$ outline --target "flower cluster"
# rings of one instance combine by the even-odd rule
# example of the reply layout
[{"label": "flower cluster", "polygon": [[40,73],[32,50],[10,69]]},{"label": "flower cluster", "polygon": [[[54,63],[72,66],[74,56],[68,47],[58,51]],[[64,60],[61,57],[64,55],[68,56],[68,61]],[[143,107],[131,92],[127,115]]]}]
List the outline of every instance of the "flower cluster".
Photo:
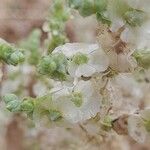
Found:
[{"label": "flower cluster", "polygon": [[[46,124],[54,122],[81,123],[93,120],[98,117],[96,124],[101,128],[100,131],[109,131],[114,127],[113,123],[122,115],[126,115],[128,120],[127,125],[129,135],[139,142],[143,142],[150,131],[150,110],[149,109],[140,110],[140,103],[143,97],[142,88],[136,81],[132,73],[136,70],[141,69],[149,69],[150,65],[149,36],[149,17],[150,11],[148,5],[150,4],[148,0],[143,0],[142,2],[139,0],[100,0],[69,0],[68,2],[70,7],[78,10],[81,15],[85,17],[96,14],[99,23],[100,21],[97,40],[98,39],[97,43],[93,44],[81,43],[65,43],[64,30],[65,23],[69,16],[69,9],[64,5],[64,1],[56,0],[53,6],[51,19],[49,22],[49,26],[51,33],[51,41],[49,45],[48,54],[39,59],[37,49],[39,45],[39,33],[35,32],[36,41],[31,41],[31,48],[32,54],[30,64],[36,65],[37,63],[35,59],[40,60],[36,68],[40,74],[51,79],[54,83],[47,95],[41,97],[33,98],[28,97],[21,100],[14,94],[8,94],[3,98],[7,106],[7,109],[13,112],[24,112],[29,117],[35,121]],[[0,41],[0,59],[10,64],[16,65],[23,60],[23,54],[19,51],[15,51],[13,47],[3,41]]]}]

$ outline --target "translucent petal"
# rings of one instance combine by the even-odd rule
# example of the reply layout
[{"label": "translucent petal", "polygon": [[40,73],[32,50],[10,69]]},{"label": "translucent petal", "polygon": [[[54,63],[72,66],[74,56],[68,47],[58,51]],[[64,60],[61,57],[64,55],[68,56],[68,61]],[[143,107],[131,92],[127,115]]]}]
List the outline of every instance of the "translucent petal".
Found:
[{"label": "translucent petal", "polygon": [[99,111],[100,107],[100,103],[99,101],[94,99],[90,99],[89,103],[80,107],[74,107],[76,106],[72,103],[68,101],[62,103],[61,108],[62,114],[63,112],[63,117],[67,120],[73,123],[77,123],[78,122],[84,121],[91,118],[92,117],[94,117]]},{"label": "translucent petal", "polygon": [[101,72],[105,71],[108,67],[109,63],[108,56],[107,58],[106,54],[103,53],[105,52],[103,52],[99,50],[100,51],[96,51],[92,53],[90,58],[89,63],[91,66],[95,68],[98,73]]},{"label": "translucent petal", "polygon": [[79,81],[77,85],[75,86],[74,91],[78,92],[82,92],[84,98],[87,98],[85,97],[90,98],[90,95],[91,97],[94,91],[94,89],[92,85],[91,81],[81,81],[83,80]]},{"label": "translucent petal", "polygon": [[76,71],[78,67],[78,65],[77,65],[72,62],[70,62],[68,66],[68,73],[73,77],[75,77]]},{"label": "translucent petal", "polygon": [[77,78],[78,77],[82,77],[80,76],[88,77],[92,76],[96,71],[96,69],[88,64],[82,64],[84,65],[80,65],[77,69],[75,74]]},{"label": "translucent petal", "polygon": [[130,57],[128,57],[128,56],[124,54],[120,54],[119,56],[118,54],[118,65],[117,63],[119,71],[124,72],[128,72],[133,71],[136,66],[136,62]]},{"label": "translucent petal", "polygon": [[77,52],[81,52],[87,54],[93,51],[94,50],[98,49],[98,45],[97,44],[93,44],[79,43],[68,43],[62,46],[60,46],[56,48],[55,49],[53,52],[54,53],[61,51],[63,53],[68,57],[70,57],[77,53]]}]

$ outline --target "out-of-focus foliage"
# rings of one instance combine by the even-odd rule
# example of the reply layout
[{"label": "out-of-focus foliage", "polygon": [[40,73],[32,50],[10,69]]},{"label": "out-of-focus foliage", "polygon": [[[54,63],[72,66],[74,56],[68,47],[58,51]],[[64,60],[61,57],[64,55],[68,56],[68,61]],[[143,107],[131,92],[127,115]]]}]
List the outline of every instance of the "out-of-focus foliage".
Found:
[{"label": "out-of-focus foliage", "polygon": [[41,44],[40,46],[41,31],[37,29],[35,29],[30,35],[27,39],[25,39],[19,43],[19,46],[23,49],[25,50],[26,56],[27,58],[28,56],[28,60],[27,60],[29,64],[33,65],[37,65],[39,61],[40,57],[40,50]]},{"label": "out-of-focus foliage", "polygon": [[70,15],[70,10],[67,6],[65,2],[65,0],[54,0],[52,4],[52,6],[50,10],[50,14],[48,20],[48,27],[50,31],[51,35],[50,36],[50,40],[49,38],[50,42],[48,48],[48,53],[51,53],[54,49],[55,48],[58,46],[63,44],[68,41],[68,40],[65,33],[65,24],[68,19],[69,19]]}]

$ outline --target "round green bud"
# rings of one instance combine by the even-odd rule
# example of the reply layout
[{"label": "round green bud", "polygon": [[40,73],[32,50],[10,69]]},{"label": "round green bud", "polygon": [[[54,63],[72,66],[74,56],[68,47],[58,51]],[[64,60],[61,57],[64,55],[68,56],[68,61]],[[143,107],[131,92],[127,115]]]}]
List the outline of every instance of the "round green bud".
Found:
[{"label": "round green bud", "polygon": [[26,100],[22,102],[21,105],[21,111],[29,113],[33,111],[34,109],[34,105],[33,101],[29,100]]},{"label": "round green bud", "polygon": [[95,13],[94,4],[93,0],[83,0],[83,2],[81,4],[79,8],[79,12],[82,16],[87,17],[85,16],[89,16]]},{"label": "round green bud", "polygon": [[38,71],[42,74],[47,74],[51,73],[55,71],[57,67],[57,65],[50,56],[46,56],[42,58],[38,66]]},{"label": "round green bud", "polygon": [[6,106],[7,109],[12,112],[16,112],[20,111],[20,103],[21,105],[20,101],[16,100],[14,100],[9,102],[8,102]]},{"label": "round green bud", "polygon": [[3,99],[6,104],[12,101],[17,100],[18,100],[18,97],[14,94],[8,94],[4,96],[3,95]]},{"label": "round green bud", "polygon": [[66,80],[67,71],[67,67],[68,61],[65,55],[61,53],[54,53],[56,54],[52,54],[48,56],[43,57],[38,66],[38,69],[39,73],[46,75],[49,75],[51,78],[61,80]]},{"label": "round green bud", "polygon": [[52,60],[49,61],[48,69],[50,72],[54,72],[57,68],[57,64]]},{"label": "round green bud", "polygon": [[94,8],[96,12],[102,12],[106,10],[108,2],[108,0],[94,0]]},{"label": "round green bud", "polygon": [[24,61],[24,57],[23,53],[19,51],[16,51],[10,55],[10,58],[9,63],[13,65],[17,65],[19,63]]},{"label": "round green bud", "polygon": [[79,65],[86,64],[87,63],[89,59],[87,55],[79,52],[80,53],[78,53],[74,55],[72,60],[75,64]]}]

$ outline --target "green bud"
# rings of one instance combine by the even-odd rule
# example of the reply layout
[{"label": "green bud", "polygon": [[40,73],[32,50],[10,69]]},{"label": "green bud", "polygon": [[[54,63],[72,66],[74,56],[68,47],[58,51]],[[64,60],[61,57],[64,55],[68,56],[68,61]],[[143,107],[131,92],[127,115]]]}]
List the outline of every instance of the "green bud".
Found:
[{"label": "green bud", "polygon": [[150,51],[148,50],[141,50],[139,51],[135,51],[133,54],[133,55],[137,62],[139,66],[145,68],[146,69],[150,68]]},{"label": "green bud", "polygon": [[79,52],[80,53],[78,53],[74,55],[72,60],[75,64],[79,65],[86,64],[87,63],[89,59],[87,55]]},{"label": "green bud", "polygon": [[76,107],[81,107],[81,106],[83,102],[83,97],[81,93],[77,92],[73,92],[71,96],[71,101],[74,103]]},{"label": "green bud", "polygon": [[34,107],[35,107],[34,111],[36,112],[47,111],[51,108],[53,104],[52,103],[52,98],[51,94],[50,94],[43,96],[36,99],[34,103]]},{"label": "green bud", "polygon": [[134,10],[127,11],[124,15],[124,18],[127,23],[131,26],[134,27],[139,26],[143,25],[142,24],[146,19],[146,15],[143,11],[137,10],[134,9]]},{"label": "green bud", "polygon": [[104,12],[107,8],[108,0],[94,0],[94,5],[96,12]]},{"label": "green bud", "polygon": [[93,0],[83,0],[83,1],[80,6],[79,11],[80,14],[85,17],[88,16],[89,16],[95,13]]},{"label": "green bud", "polygon": [[21,104],[21,111],[28,113],[32,112],[34,109],[34,104],[32,100],[24,100]]},{"label": "green bud", "polygon": [[77,9],[82,16],[86,17],[87,16],[91,16],[89,15],[95,14],[99,12],[100,13],[105,11],[107,7],[107,0],[69,0],[69,4],[72,8]]},{"label": "green bud", "polygon": [[24,61],[24,57],[23,53],[19,51],[16,51],[11,54],[9,59],[8,62],[9,63],[13,65],[17,65],[19,63]]},{"label": "green bud", "polygon": [[18,100],[18,97],[14,94],[8,94],[4,96],[3,99],[6,104],[12,101],[17,100]]},{"label": "green bud", "polygon": [[58,32],[58,35],[53,35],[53,36],[49,45],[48,50],[49,54],[53,53],[52,52],[57,46],[65,44],[66,41],[67,43],[67,39],[66,36],[65,36],[60,32]]},{"label": "green bud", "polygon": [[67,66],[68,62],[66,56],[64,54],[60,53],[54,53],[56,54],[52,54],[48,56],[43,57],[38,66],[38,69],[39,73],[46,75],[49,75],[52,79],[65,80],[66,80],[67,72]]},{"label": "green bud", "polygon": [[62,117],[61,113],[59,111],[55,110],[50,110],[49,113],[49,117],[51,121],[57,121],[61,119]]},{"label": "green bud", "polygon": [[1,60],[6,61],[9,57],[12,52],[14,52],[14,51],[10,44],[5,41],[6,40],[0,39],[0,59],[3,59]]},{"label": "green bud", "polygon": [[57,66],[55,62],[52,58],[53,57],[47,56],[46,56],[42,58],[38,66],[38,71],[42,74],[50,74],[56,70]]},{"label": "green bud", "polygon": [[15,49],[15,48],[5,41],[1,39],[0,40],[0,59],[4,61],[9,64],[14,65],[16,65],[24,60],[24,56],[22,52]]},{"label": "green bud", "polygon": [[8,102],[6,106],[7,109],[12,112],[16,112],[20,111],[20,104],[21,104],[19,100],[15,100]]}]

